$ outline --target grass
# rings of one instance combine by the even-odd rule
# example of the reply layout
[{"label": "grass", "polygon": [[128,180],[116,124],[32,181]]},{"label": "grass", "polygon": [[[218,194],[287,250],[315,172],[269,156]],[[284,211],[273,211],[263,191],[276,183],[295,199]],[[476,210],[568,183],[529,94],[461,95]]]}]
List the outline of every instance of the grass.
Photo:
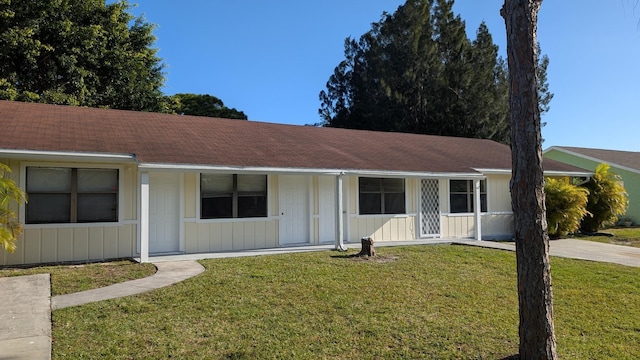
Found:
[{"label": "grass", "polygon": [[120,260],[110,262],[67,265],[63,265],[41,266],[29,268],[12,268],[8,267],[0,268],[0,277],[4,277],[39,274],[47,273],[51,274],[51,288],[52,296],[61,295],[107,286],[116,283],[146,277],[155,273],[157,268],[152,264],[140,264],[131,260]]},{"label": "grass", "polygon": [[588,235],[578,234],[574,236],[580,239],[599,242],[636,247],[640,247],[640,227],[612,227],[600,231],[595,235]]},{"label": "grass", "polygon": [[[518,311],[514,253],[473,247],[441,245],[383,248],[376,249],[384,261],[355,260],[344,254],[330,251],[202,261],[207,270],[198,276],[172,286],[140,295],[53,311],[53,359],[81,358],[146,359],[171,358],[198,359],[327,359],[376,358],[499,359],[517,354],[518,345]],[[600,359],[631,359],[640,358],[640,268],[567,259],[552,258],[552,266],[558,351],[561,358]]]}]

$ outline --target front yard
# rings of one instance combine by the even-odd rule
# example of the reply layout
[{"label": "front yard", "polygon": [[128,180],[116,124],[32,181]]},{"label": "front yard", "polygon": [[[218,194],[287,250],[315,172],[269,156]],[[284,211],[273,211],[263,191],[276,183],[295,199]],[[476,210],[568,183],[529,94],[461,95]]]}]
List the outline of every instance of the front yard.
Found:
[{"label": "front yard", "polygon": [[[378,248],[385,261],[357,261],[345,254],[331,251],[202,261],[206,271],[201,275],[170,287],[135,296],[53,311],[53,359],[95,358],[136,359],[178,358],[183,359],[247,359],[280,358],[286,359],[351,358],[478,358],[499,359],[516,354],[518,346],[518,311],[516,285],[515,254],[511,252],[461,246],[440,245]],[[556,332],[560,357],[587,359],[640,359],[640,268],[556,258],[552,258]]]}]

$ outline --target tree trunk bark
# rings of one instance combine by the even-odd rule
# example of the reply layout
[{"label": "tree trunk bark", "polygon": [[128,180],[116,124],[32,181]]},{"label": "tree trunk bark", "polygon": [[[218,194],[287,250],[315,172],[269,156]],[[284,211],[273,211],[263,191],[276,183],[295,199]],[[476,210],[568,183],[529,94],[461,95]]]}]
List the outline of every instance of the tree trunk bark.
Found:
[{"label": "tree trunk bark", "polygon": [[361,251],[356,255],[359,256],[368,256],[370,257],[375,256],[374,242],[372,238],[370,237],[364,237],[362,238],[361,239]]},{"label": "tree trunk bark", "polygon": [[510,185],[512,200],[516,246],[519,309],[519,358],[524,359],[557,359],[553,314],[549,253],[549,243],[545,211],[544,180],[542,166],[542,145],[538,89],[538,83],[536,73],[538,59],[536,33],[538,13],[542,0],[506,0],[500,12],[506,23],[510,93],[509,97],[510,111],[512,163],[512,177]]}]

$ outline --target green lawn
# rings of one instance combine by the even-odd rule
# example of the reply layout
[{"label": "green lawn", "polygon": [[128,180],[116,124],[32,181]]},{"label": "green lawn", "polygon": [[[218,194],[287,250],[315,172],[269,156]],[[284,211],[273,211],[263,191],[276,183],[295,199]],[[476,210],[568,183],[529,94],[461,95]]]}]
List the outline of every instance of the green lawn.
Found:
[{"label": "green lawn", "polygon": [[597,234],[592,236],[588,235],[578,234],[573,237],[577,238],[592,241],[621,245],[637,247],[640,247],[640,227],[615,227],[601,230]]},{"label": "green lawn", "polygon": [[17,276],[47,273],[51,274],[51,290],[53,296],[72,293],[107,286],[116,283],[146,277],[152,275],[157,271],[153,264],[140,264],[136,262],[128,260],[122,260],[120,261],[72,265],[64,265],[42,266],[27,268],[14,268],[8,267],[0,268],[0,277]]},{"label": "green lawn", "polygon": [[[380,358],[413,359],[435,358],[440,359],[499,359],[516,354],[518,346],[518,312],[515,269],[515,254],[511,252],[463,246],[440,245],[377,248],[381,261],[360,260],[332,251],[202,261],[207,271],[196,277],[166,288],[135,296],[53,311],[53,359],[101,358],[120,359],[376,359]],[[553,258],[552,265],[558,350],[561,358],[597,359],[640,359],[640,269],[608,264]]]}]

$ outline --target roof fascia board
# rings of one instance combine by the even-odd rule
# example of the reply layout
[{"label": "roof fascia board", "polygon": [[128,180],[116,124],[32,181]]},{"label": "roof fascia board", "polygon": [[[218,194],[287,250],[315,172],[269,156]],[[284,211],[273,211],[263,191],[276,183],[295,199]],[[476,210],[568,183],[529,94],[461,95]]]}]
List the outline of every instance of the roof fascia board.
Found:
[{"label": "roof fascia board", "polygon": [[551,176],[562,177],[566,176],[573,177],[589,177],[593,176],[593,172],[577,172],[557,171],[544,171],[544,175],[547,176]]},{"label": "roof fascia board", "polygon": [[[594,161],[600,163],[606,163],[613,167],[614,167],[631,172],[640,174],[640,169],[636,169],[615,163],[607,161],[606,160],[586,155],[557,146],[553,146],[542,152],[544,154],[549,151],[554,150],[582,158],[586,160]],[[590,173],[593,174],[593,172]]]},{"label": "roof fascia board", "polygon": [[484,174],[494,174],[511,175],[511,169],[489,169],[479,168],[475,168],[473,169]]},{"label": "roof fascia board", "polygon": [[31,159],[35,158],[39,160],[64,161],[88,161],[111,162],[137,162],[134,154],[117,154],[95,153],[66,152],[58,151],[17,150],[13,149],[0,149],[0,156],[11,158],[26,158]]},{"label": "roof fascia board", "polygon": [[449,173],[427,172],[386,171],[382,170],[364,170],[342,169],[324,169],[302,168],[259,167],[254,167],[198,165],[143,163],[139,163],[138,169],[145,171],[178,171],[201,172],[211,172],[260,173],[302,174],[325,175],[333,175],[331,176],[344,175],[377,176],[406,177],[454,178],[481,178],[484,176],[479,173]]},{"label": "roof fascia board", "polygon": [[[569,172],[563,171],[545,170],[544,173],[545,176],[562,176],[585,177],[589,177],[593,175],[593,172]],[[509,168],[508,170],[502,169],[482,169],[478,168],[474,169],[484,174],[503,175],[511,175],[512,172]]]}]

